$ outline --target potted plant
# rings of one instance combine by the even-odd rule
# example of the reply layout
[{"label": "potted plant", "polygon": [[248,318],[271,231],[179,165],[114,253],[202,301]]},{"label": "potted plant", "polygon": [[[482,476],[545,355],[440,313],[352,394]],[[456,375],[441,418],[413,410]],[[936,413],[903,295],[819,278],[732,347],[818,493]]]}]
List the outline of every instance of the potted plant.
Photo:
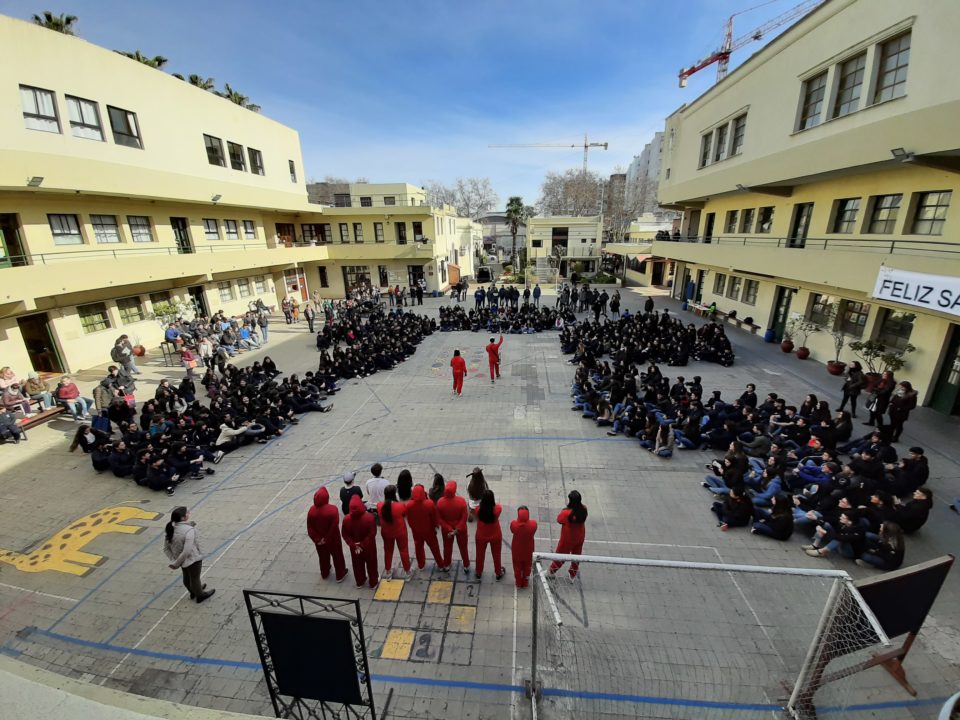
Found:
[{"label": "potted plant", "polygon": [[793,334],[793,321],[789,321],[785,327],[780,345],[781,349],[784,353],[791,353],[794,348],[794,344],[792,340]]},{"label": "potted plant", "polygon": [[146,348],[142,345],[140,337],[138,335],[134,335],[133,338],[132,353],[137,357],[142,357],[146,355]]},{"label": "potted plant", "polygon": [[807,339],[810,335],[821,331],[821,327],[815,323],[802,318],[796,318],[790,322],[791,328],[791,337],[798,337],[799,343],[796,352],[797,357],[802,360],[808,358],[810,354],[810,350],[806,346]]},{"label": "potted plant", "polygon": [[826,363],[827,370],[831,375],[838,376],[843,375],[846,367],[846,363],[839,360],[840,355],[847,342],[847,337],[843,329],[836,324],[836,308],[829,316],[830,328],[829,332],[833,342],[835,353],[834,359]]},{"label": "potted plant", "polygon": [[911,344],[907,343],[901,351],[887,349],[884,343],[878,340],[855,341],[849,344],[850,348],[863,363],[866,369],[865,375],[866,383],[865,392],[871,392],[878,382],[883,372],[888,371],[895,372],[903,368],[906,363],[905,355],[917,349]]}]

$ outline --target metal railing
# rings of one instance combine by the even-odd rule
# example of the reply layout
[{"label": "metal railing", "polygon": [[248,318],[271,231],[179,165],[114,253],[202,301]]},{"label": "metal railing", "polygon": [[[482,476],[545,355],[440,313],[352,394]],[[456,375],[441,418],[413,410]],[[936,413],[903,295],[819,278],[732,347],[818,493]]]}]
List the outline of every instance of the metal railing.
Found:
[{"label": "metal railing", "polygon": [[953,256],[960,255],[960,243],[941,241],[841,237],[821,238],[803,238],[725,235],[693,236],[657,240],[653,242],[663,242],[707,244],[723,246],[764,247],[777,249],[838,251],[845,252],[862,252],[886,254],[909,254],[914,255],[924,253]]},{"label": "metal railing", "polygon": [[174,245],[119,248],[87,248],[79,250],[43,253],[33,253],[22,255],[12,255],[0,258],[0,267],[9,266],[41,265],[80,260],[124,259],[128,257],[185,255],[270,249],[268,245],[261,243],[249,244],[214,244],[186,247]]}]

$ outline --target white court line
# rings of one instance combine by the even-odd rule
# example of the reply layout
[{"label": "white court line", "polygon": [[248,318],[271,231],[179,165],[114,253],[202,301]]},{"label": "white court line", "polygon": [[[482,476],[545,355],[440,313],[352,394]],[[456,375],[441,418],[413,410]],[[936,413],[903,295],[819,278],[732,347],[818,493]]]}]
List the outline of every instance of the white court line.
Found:
[{"label": "white court line", "polygon": [[[511,681],[514,686],[519,684],[518,678],[517,657],[517,628],[518,606],[518,594],[516,586],[514,585],[513,629],[512,648],[512,672]],[[516,717],[517,705],[517,697],[518,693],[514,692],[511,695],[511,720]]]},{"label": "white court line", "polygon": [[344,422],[337,431],[330,435],[327,439],[314,454],[316,458],[325,448],[330,442],[342,432],[344,428],[353,418],[369,401],[375,395],[371,393]]},{"label": "white court line", "polygon": [[0,583],[0,586],[42,596],[60,600],[68,601],[74,603],[80,602],[77,599],[61,596],[27,588],[5,583]]}]

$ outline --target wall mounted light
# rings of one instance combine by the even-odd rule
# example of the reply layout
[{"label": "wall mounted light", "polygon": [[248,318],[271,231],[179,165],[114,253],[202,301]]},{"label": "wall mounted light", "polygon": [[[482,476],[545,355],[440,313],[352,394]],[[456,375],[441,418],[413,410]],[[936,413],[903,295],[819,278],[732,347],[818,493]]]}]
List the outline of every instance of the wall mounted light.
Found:
[{"label": "wall mounted light", "polygon": [[216,194],[212,196],[211,200],[214,204],[218,203],[222,196],[220,194]]},{"label": "wall mounted light", "polygon": [[905,157],[907,153],[903,147],[898,147],[890,150],[892,156],[896,159],[901,159]]},{"label": "wall mounted light", "polygon": [[27,186],[37,188],[35,187],[40,187],[45,177],[39,176],[34,176],[29,178],[27,182]]}]

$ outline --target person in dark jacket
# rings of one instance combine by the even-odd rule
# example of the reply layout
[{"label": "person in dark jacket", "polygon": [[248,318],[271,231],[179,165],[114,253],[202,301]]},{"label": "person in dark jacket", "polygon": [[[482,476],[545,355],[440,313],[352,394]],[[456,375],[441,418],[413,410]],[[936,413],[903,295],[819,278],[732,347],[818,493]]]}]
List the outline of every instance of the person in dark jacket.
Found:
[{"label": "person in dark jacket", "polygon": [[897,523],[905,534],[910,534],[921,528],[926,522],[933,504],[933,496],[932,491],[925,487],[920,487],[914,492],[911,500],[902,504],[896,502],[892,520]]},{"label": "person in dark jacket", "polygon": [[890,423],[891,442],[898,442],[903,430],[904,425],[910,414],[917,407],[918,393],[912,387],[911,383],[907,381],[901,381],[891,397],[888,412]]},{"label": "person in dark jacket", "polygon": [[348,472],[343,475],[343,480],[344,486],[340,489],[339,496],[344,518],[349,514],[349,505],[352,497],[357,495],[362,501],[363,493],[360,487],[353,485],[355,478],[355,473]]},{"label": "person in dark jacket", "polygon": [[357,587],[361,589],[368,580],[370,588],[375,588],[379,583],[378,563],[376,541],[376,523],[372,515],[366,511],[363,501],[359,497],[355,496],[350,499],[349,512],[344,518],[342,524],[342,537],[349,547]]},{"label": "person in dark jacket", "polygon": [[910,448],[908,457],[902,459],[895,465],[889,463],[886,467],[888,474],[887,488],[890,493],[899,497],[910,495],[917,489],[925,484],[929,476],[929,466],[922,447],[915,446]]},{"label": "person in dark jacket", "polygon": [[342,582],[347,574],[343,553],[341,536],[339,526],[339,512],[336,507],[329,502],[329,493],[326,487],[320,487],[314,495],[314,503],[308,511],[307,520],[307,531],[308,535],[315,545],[319,559],[321,576],[324,580],[329,577],[332,559],[336,582]]},{"label": "person in dark jacket", "polygon": [[905,551],[905,544],[902,530],[895,522],[885,522],[881,526],[879,536],[875,539],[868,538],[866,548],[862,555],[854,561],[861,567],[870,567],[886,571],[896,570],[902,565]]},{"label": "person in dark jacket", "polygon": [[884,426],[883,417],[889,406],[894,391],[896,387],[896,383],[892,371],[886,371],[882,375],[880,380],[870,397],[867,407],[871,415],[865,425],[873,425],[879,428]]},{"label": "person in dark jacket", "polygon": [[710,510],[718,517],[718,527],[725,532],[729,527],[740,527],[748,525],[753,518],[753,505],[742,486],[731,487],[728,495],[721,501],[714,502]]},{"label": "person in dark jacket", "polygon": [[445,480],[440,473],[435,473],[432,486],[428,492],[428,497],[436,504],[444,494],[445,486]]},{"label": "person in dark jacket", "polygon": [[774,506],[769,510],[758,507],[754,507],[754,522],[751,528],[751,533],[783,541],[790,538],[794,528],[792,499],[789,495],[781,493],[774,496],[772,500]]},{"label": "person in dark jacket", "polygon": [[865,530],[857,521],[856,513],[852,509],[841,513],[835,525],[831,523],[822,523],[817,526],[812,544],[803,547],[806,554],[812,557],[826,557],[832,553],[837,553],[844,557],[855,558],[862,555],[865,545]]},{"label": "person in dark jacket", "polygon": [[856,419],[856,401],[862,390],[866,385],[866,380],[861,365],[858,361],[854,361],[847,370],[846,379],[842,387],[843,397],[838,410],[843,411],[847,403],[850,402],[851,410],[851,416]]}]

